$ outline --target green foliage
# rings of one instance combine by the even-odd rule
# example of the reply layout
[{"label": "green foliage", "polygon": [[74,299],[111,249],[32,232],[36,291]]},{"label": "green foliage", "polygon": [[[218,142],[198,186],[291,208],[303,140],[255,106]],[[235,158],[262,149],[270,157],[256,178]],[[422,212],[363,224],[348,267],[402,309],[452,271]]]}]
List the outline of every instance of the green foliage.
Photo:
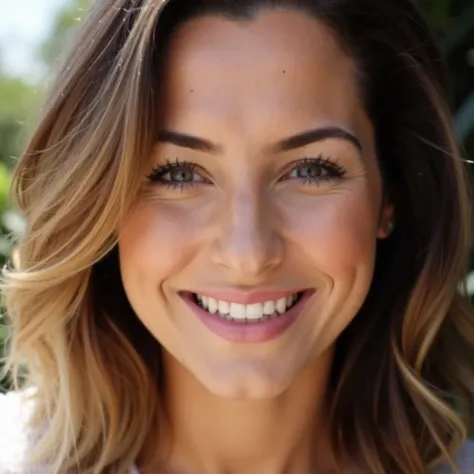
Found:
[{"label": "green foliage", "polygon": [[40,48],[40,55],[46,64],[52,65],[59,56],[60,58],[70,43],[73,31],[81,20],[84,13],[92,4],[92,0],[74,0],[65,6],[59,13],[55,19],[50,37]]},{"label": "green foliage", "polygon": [[0,162],[4,163],[11,167],[14,163],[15,159],[19,156],[30,127],[32,117],[37,116],[38,102],[38,96],[33,88],[27,83],[21,79],[8,77],[0,72]]},{"label": "green foliage", "polygon": [[[4,266],[11,254],[15,239],[21,234],[23,227],[23,222],[20,216],[9,207],[9,191],[11,170],[23,149],[40,112],[40,107],[43,97],[43,84],[30,84],[21,78],[9,76],[5,71],[0,70],[0,269]],[[54,61],[68,44],[72,32],[82,14],[91,5],[91,0],[72,0],[59,13],[54,22],[50,38],[39,48],[39,55],[46,65],[52,66]],[[5,320],[0,309],[0,370],[7,332],[5,325]],[[0,380],[0,393],[10,387],[6,380]]]},{"label": "green foliage", "polygon": [[444,27],[448,18],[449,18],[451,6],[451,0],[438,0],[434,1],[430,0],[421,0],[417,3],[419,3],[424,12],[425,15],[434,31]]},{"label": "green foliage", "polygon": [[[0,268],[4,265],[6,260],[10,254],[12,249],[12,240],[10,237],[11,229],[6,225],[8,220],[8,215],[11,215],[11,211],[9,211],[8,201],[10,181],[10,174],[8,168],[4,163],[0,162]],[[0,357],[2,356],[4,349],[4,344],[2,343],[6,340],[7,332],[7,328],[2,325],[3,319],[0,313]],[[0,393],[4,391],[7,387],[7,380],[0,380]]]}]

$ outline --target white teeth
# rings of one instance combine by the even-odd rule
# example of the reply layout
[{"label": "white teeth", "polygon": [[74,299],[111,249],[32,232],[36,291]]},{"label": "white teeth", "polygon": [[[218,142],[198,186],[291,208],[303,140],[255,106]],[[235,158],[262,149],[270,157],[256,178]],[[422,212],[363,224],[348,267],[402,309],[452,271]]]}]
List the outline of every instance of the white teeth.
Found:
[{"label": "white teeth", "polygon": [[228,303],[224,301],[218,301],[218,309],[219,313],[225,315],[229,313],[229,303]]},{"label": "white teeth", "polygon": [[285,312],[286,310],[286,297],[281,297],[283,298],[278,299],[276,305],[276,310],[281,314]]},{"label": "white teeth", "polygon": [[209,297],[208,300],[208,308],[205,308],[211,313],[216,313],[218,309],[218,302],[213,298]]},{"label": "white teeth", "polygon": [[245,319],[246,317],[246,306],[242,304],[232,303],[230,305],[230,309],[229,314],[232,318],[237,319]]},{"label": "white teeth", "polygon": [[256,303],[254,304],[246,305],[246,315],[247,319],[256,320],[256,319],[260,319],[263,315],[263,307],[262,303]]},{"label": "white teeth", "polygon": [[246,305],[230,302],[218,300],[204,295],[196,294],[196,299],[201,306],[212,314],[218,313],[227,319],[231,319],[243,321],[249,320],[253,321],[261,319],[265,316],[271,317],[275,317],[286,312],[289,308],[293,306],[298,297],[297,293],[286,297],[282,297],[275,301],[268,301]]},{"label": "white teeth", "polygon": [[264,303],[263,311],[265,315],[271,315],[276,312],[275,303],[272,301],[268,301]]}]

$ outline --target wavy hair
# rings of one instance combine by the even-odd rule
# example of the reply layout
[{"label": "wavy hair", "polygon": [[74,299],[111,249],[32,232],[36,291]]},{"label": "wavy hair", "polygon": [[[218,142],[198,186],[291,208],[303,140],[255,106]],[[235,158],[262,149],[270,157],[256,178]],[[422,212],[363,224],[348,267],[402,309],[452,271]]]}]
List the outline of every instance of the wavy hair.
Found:
[{"label": "wavy hair", "polygon": [[[152,147],[159,114],[160,61],[169,38],[179,24],[194,17],[210,13],[248,22],[263,8],[296,8],[327,24],[356,65],[360,97],[375,128],[378,157],[386,194],[396,208],[397,227],[391,237],[378,243],[373,284],[359,314],[338,339],[328,398],[332,421],[332,444],[342,467],[349,464],[360,474],[426,473],[427,469],[451,455],[463,442],[471,422],[474,390],[473,348],[474,326],[470,308],[459,286],[467,270],[472,219],[469,175],[454,137],[447,72],[424,21],[410,0],[97,0],[56,77],[39,124],[14,172],[13,199],[26,220],[26,231],[18,245],[19,265],[3,271],[3,297],[12,329],[6,368],[12,375],[16,390],[33,385],[35,409],[29,427],[37,435],[27,461],[32,465],[47,465],[49,473],[124,474],[136,458],[145,467],[151,464],[163,434],[161,348],[132,311],[120,282],[115,231],[140,192],[140,177]],[[27,368],[26,384],[21,385],[21,368]]]}]

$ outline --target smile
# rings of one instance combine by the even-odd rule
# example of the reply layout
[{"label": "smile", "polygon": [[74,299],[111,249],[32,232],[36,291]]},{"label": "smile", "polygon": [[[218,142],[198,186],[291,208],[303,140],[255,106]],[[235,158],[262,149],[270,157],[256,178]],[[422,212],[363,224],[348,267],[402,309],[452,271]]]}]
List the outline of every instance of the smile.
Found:
[{"label": "smile", "polygon": [[240,323],[252,323],[275,319],[283,315],[296,305],[302,296],[302,292],[297,292],[286,297],[282,297],[275,300],[270,300],[248,304],[242,304],[228,301],[218,300],[210,296],[194,293],[193,296],[195,303],[208,312],[217,316],[225,320]]},{"label": "smile", "polygon": [[308,289],[301,291],[264,291],[250,294],[231,291],[208,292],[210,293],[185,291],[179,293],[191,311],[211,332],[228,341],[242,343],[259,343],[268,342],[281,336],[292,326],[302,313],[308,301],[315,292],[315,289]]}]

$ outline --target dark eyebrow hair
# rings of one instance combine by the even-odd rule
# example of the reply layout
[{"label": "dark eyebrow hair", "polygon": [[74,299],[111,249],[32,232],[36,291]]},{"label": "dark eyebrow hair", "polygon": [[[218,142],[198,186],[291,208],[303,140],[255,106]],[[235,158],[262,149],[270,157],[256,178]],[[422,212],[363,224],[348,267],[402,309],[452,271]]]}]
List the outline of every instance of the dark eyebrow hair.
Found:
[{"label": "dark eyebrow hair", "polygon": [[328,127],[325,127],[308,130],[282,140],[271,147],[277,152],[289,151],[295,149],[300,148],[315,142],[330,138],[342,139],[351,143],[361,152],[364,150],[359,139],[351,133],[337,126],[332,126]]},{"label": "dark eyebrow hair", "polygon": [[156,141],[170,143],[180,147],[211,153],[217,153],[221,151],[222,147],[208,140],[183,133],[177,131],[167,130],[160,130],[156,137]]},{"label": "dark eyebrow hair", "polygon": [[[300,148],[315,142],[330,138],[342,139],[351,143],[361,152],[363,149],[361,142],[356,136],[345,130],[336,126],[325,127],[308,130],[286,138],[270,146],[270,149],[274,152],[284,152]],[[199,151],[216,154],[222,151],[223,147],[206,139],[171,130],[160,130],[156,137],[156,141],[170,143],[180,147],[188,148]]]}]

